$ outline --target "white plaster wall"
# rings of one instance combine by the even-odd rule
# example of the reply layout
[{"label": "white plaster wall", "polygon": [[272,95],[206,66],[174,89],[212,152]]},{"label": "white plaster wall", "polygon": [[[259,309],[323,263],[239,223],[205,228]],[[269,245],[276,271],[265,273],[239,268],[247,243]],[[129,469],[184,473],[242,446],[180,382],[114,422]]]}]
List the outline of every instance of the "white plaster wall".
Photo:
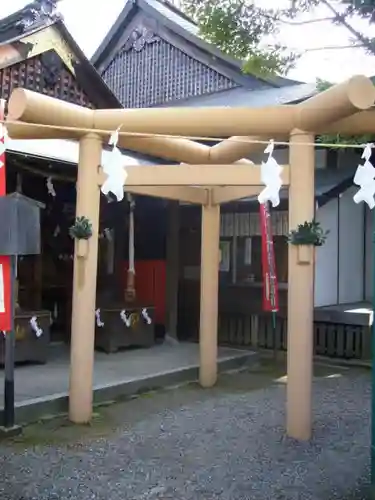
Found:
[{"label": "white plaster wall", "polygon": [[373,261],[372,257],[373,231],[373,220],[374,214],[366,204],[365,209],[365,301],[372,301],[373,291],[373,282],[372,277]]},{"label": "white plaster wall", "polygon": [[338,297],[338,266],[337,262],[338,256],[338,198],[331,200],[316,211],[316,219],[324,229],[330,231],[326,242],[323,246],[316,249],[315,284],[314,295],[315,307],[327,306],[337,303]]},{"label": "white plaster wall", "polygon": [[364,297],[364,204],[355,204],[353,200],[353,196],[358,189],[354,186],[342,194],[339,200],[339,296],[339,304],[362,301]]}]

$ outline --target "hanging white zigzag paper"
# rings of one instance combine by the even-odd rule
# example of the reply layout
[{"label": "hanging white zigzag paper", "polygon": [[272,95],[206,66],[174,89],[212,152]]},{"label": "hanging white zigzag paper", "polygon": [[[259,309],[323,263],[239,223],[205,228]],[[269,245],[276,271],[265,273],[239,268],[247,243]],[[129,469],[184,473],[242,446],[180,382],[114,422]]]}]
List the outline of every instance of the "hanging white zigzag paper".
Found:
[{"label": "hanging white zigzag paper", "polygon": [[103,164],[103,171],[107,176],[101,188],[102,193],[107,196],[110,192],[114,194],[118,201],[122,201],[124,194],[124,185],[127,177],[127,173],[125,167],[126,164],[123,155],[117,146],[119,133],[119,129],[117,129],[111,136],[108,144],[113,146],[112,151],[107,160]]},{"label": "hanging white zigzag paper", "polygon": [[104,327],[104,323],[101,319],[100,313],[100,309],[98,308],[95,312],[96,321],[96,325],[100,328]]},{"label": "hanging white zigzag paper", "polygon": [[110,229],[109,228],[105,228],[103,231],[103,234],[105,238],[109,241],[112,241],[112,234]]},{"label": "hanging white zigzag paper", "polygon": [[274,141],[271,140],[265,150],[264,153],[269,155],[267,161],[261,163],[261,181],[266,186],[258,196],[258,200],[261,205],[269,201],[271,202],[273,207],[279,206],[280,201],[280,197],[279,193],[282,186],[281,174],[283,169],[282,168],[273,157]]},{"label": "hanging white zigzag paper", "polygon": [[51,176],[50,178],[49,176],[46,181],[47,191],[48,189],[48,194],[53,197],[56,197],[56,192],[54,188],[54,187]]},{"label": "hanging white zigzag paper", "polygon": [[33,316],[30,320],[29,322],[32,329],[34,331],[37,338],[41,337],[43,335],[43,331],[42,328],[40,328],[38,324],[37,317],[35,316]]},{"label": "hanging white zigzag paper", "polygon": [[121,320],[124,322],[127,327],[130,327],[131,325],[131,320],[129,316],[129,319],[126,313],[126,310],[122,310],[120,313]]},{"label": "hanging white zigzag paper", "polygon": [[368,204],[369,208],[372,209],[375,207],[375,169],[370,160],[372,153],[373,144],[366,144],[361,158],[365,160],[364,165],[358,165],[353,181],[357,185],[361,187],[353,197],[354,202],[358,204],[363,201]]},{"label": "hanging white zigzag paper", "polygon": [[120,125],[113,133],[112,133],[109,139],[108,143],[110,146],[117,147],[118,142],[119,138],[119,134],[121,127]]},{"label": "hanging white zigzag paper", "polygon": [[146,308],[143,308],[141,313],[142,315],[142,316],[148,325],[149,325],[153,322],[152,321],[150,317]]},{"label": "hanging white zigzag paper", "polygon": [[0,167],[1,169],[4,165],[3,161],[1,159],[2,155],[4,155],[6,151],[7,133],[6,127],[1,123],[0,124]]}]

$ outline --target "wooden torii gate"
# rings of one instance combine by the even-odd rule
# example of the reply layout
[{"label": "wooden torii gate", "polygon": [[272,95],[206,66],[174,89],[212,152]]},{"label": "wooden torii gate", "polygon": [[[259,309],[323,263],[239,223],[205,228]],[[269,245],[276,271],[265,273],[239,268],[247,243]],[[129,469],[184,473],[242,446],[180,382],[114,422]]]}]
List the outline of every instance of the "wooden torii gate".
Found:
[{"label": "wooden torii gate", "polygon": [[[375,111],[370,110],[375,100],[375,89],[370,80],[363,76],[354,76],[349,80],[311,98],[300,104],[258,108],[186,108],[91,110],[20,88],[13,91],[9,101],[7,122],[8,134],[15,139],[79,139],[76,215],[89,218],[93,226],[93,236],[89,241],[87,259],[79,259],[75,247],[74,266],[70,379],[70,419],[76,423],[88,422],[92,415],[94,347],[100,187],[106,179],[100,167],[103,141],[107,142],[113,131],[121,127],[118,146],[181,163],[181,165],[127,166],[126,192],[134,193],[200,204],[202,209],[201,277],[200,344],[200,384],[204,387],[212,387],[217,381],[217,334],[220,204],[259,193],[262,188],[259,167],[244,159],[260,147],[253,139],[267,140],[271,138],[289,141],[289,166],[283,167],[283,186],[289,186],[289,229],[314,218],[315,206],[314,197],[315,135],[322,133],[356,135],[375,133]],[[296,246],[289,244],[288,307],[287,433],[294,438],[306,440],[311,437],[312,421],[311,399],[313,348],[314,259],[307,265],[299,265]],[[175,136],[230,138],[212,147],[179,137],[162,137],[161,134]],[[85,278],[82,283],[77,276],[83,272]]]}]

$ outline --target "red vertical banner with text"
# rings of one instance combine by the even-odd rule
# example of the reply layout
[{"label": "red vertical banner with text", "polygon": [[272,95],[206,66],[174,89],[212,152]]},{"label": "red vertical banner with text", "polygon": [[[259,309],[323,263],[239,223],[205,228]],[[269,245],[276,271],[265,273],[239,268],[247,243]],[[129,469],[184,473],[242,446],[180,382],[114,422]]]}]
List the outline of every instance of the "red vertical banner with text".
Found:
[{"label": "red vertical banner with text", "polygon": [[279,310],[278,291],[278,287],[274,249],[273,237],[272,233],[271,218],[268,203],[264,204],[260,204],[260,217],[261,237],[262,259],[263,289],[263,310],[269,312],[276,312]]},{"label": "red vertical banner with text", "polygon": [[[7,332],[11,330],[12,319],[11,302],[11,276],[10,267],[11,265],[10,256],[6,256],[0,255],[0,331]],[[6,144],[6,129],[3,123],[5,112],[5,101],[0,99],[0,196],[5,196],[6,194]]]}]

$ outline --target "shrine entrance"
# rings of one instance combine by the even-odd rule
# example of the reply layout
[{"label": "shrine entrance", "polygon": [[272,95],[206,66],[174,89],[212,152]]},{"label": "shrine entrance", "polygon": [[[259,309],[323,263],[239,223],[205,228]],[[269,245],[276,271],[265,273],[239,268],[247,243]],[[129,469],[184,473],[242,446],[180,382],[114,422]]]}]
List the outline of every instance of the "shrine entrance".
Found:
[{"label": "shrine entrance", "polygon": [[[92,414],[92,396],[100,189],[105,193],[111,192],[121,201],[124,189],[129,193],[142,194],[199,204],[202,208],[201,258],[200,359],[200,384],[204,387],[212,387],[217,379],[217,340],[220,203],[257,194],[261,203],[269,202],[276,205],[280,186],[289,186],[289,230],[297,229],[299,225],[314,220],[314,167],[315,135],[323,133],[362,134],[374,132],[374,112],[370,110],[375,100],[375,89],[370,79],[358,75],[298,105],[255,109],[241,108],[193,108],[110,110],[93,111],[17,88],[9,100],[7,126],[11,138],[54,138],[79,140],[80,150],[78,171],[76,216],[90,222],[91,234],[88,238],[75,238],[70,383],[70,419],[77,423],[89,422]],[[298,245],[289,245],[287,431],[290,436],[299,439],[309,439],[311,435],[312,344],[314,253],[311,244],[303,256]],[[272,138],[286,140],[289,147],[289,165],[282,166],[272,163],[272,145],[262,166],[253,165],[249,160],[240,160],[244,155],[248,156]],[[178,162],[178,165],[136,166],[124,165],[118,146]],[[102,163],[102,146],[109,138],[113,153],[106,163]],[[208,135],[212,138],[231,137],[211,148],[200,143]]]}]

